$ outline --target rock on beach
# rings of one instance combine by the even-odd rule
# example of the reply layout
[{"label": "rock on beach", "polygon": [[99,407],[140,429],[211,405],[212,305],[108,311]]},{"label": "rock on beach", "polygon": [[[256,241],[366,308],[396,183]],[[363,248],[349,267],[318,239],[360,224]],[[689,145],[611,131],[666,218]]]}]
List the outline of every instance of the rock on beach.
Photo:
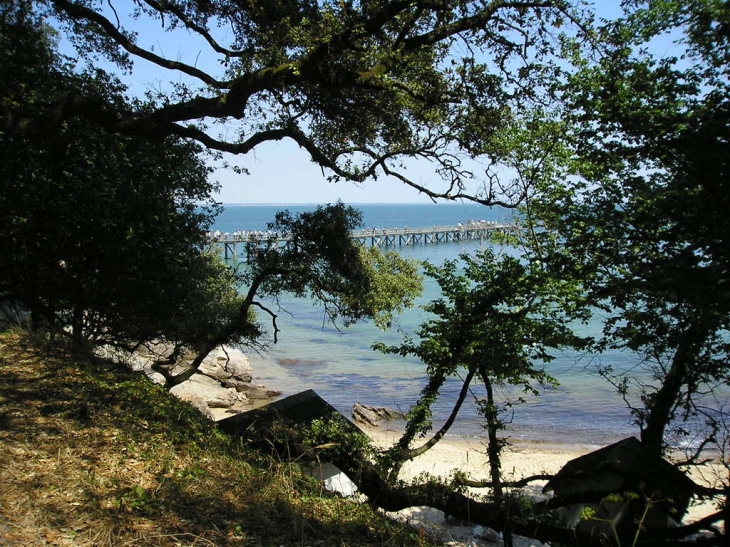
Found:
[{"label": "rock on beach", "polygon": [[404,413],[395,410],[387,407],[375,407],[359,403],[355,403],[352,409],[352,417],[355,422],[365,424],[372,427],[379,427],[380,422],[386,421],[387,422],[394,420],[403,420],[405,417]]},{"label": "rock on beach", "polygon": [[235,388],[226,388],[222,386],[220,382],[214,378],[201,374],[197,373],[192,375],[190,379],[175,386],[170,389],[170,393],[180,398],[186,398],[187,401],[192,396],[197,396],[203,399],[209,408],[229,408],[237,403],[244,403],[246,398],[238,393]]},{"label": "rock on beach", "polygon": [[[267,389],[263,386],[253,384],[252,368],[246,355],[240,349],[220,346],[210,353],[203,361],[197,372],[190,379],[171,388],[170,393],[183,400],[191,403],[210,419],[216,419],[216,413],[210,409],[226,409],[230,412],[241,412],[249,409],[259,402],[279,396],[281,392]],[[137,352],[130,353],[108,347],[103,348],[97,353],[101,356],[124,362],[134,370],[142,372],[153,382],[163,385],[165,381],[164,377],[152,368],[156,362],[166,360],[172,354],[173,348],[171,344],[159,342],[140,348]],[[182,372],[195,355],[190,354],[184,357],[175,368],[175,372]]]},{"label": "rock on beach", "polygon": [[205,358],[199,368],[198,373],[214,378],[221,381],[230,380],[235,380],[245,382],[251,382],[252,378],[252,371],[250,363],[247,357],[239,350],[232,348],[218,347]]}]

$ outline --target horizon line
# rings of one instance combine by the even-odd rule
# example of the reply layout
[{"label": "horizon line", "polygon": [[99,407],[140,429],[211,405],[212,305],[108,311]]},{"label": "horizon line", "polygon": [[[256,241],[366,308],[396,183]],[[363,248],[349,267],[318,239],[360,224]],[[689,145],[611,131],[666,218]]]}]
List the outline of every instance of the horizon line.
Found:
[{"label": "horizon line", "polygon": [[[343,201],[344,204],[351,205],[466,205],[471,204],[486,207],[484,205],[472,202],[467,203],[454,201],[448,201],[435,203],[431,202],[347,202]],[[235,202],[219,202],[220,205],[227,206],[302,206],[321,205],[327,203],[335,203],[333,202],[257,202],[253,203]]]}]

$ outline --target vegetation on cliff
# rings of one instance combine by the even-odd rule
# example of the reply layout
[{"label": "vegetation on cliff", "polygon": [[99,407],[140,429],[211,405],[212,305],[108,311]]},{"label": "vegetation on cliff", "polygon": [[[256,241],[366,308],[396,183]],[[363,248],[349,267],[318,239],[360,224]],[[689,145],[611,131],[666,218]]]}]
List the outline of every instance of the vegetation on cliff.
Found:
[{"label": "vegetation on cliff", "polygon": [[11,545],[106,546],[131,545],[162,546],[205,545],[227,546],[280,545],[421,546],[431,544],[421,533],[380,516],[371,506],[346,500],[323,491],[321,484],[299,473],[297,468],[251,450],[222,433],[189,404],[181,402],[142,376],[101,360],[80,358],[63,349],[15,330],[0,335],[0,543]]}]

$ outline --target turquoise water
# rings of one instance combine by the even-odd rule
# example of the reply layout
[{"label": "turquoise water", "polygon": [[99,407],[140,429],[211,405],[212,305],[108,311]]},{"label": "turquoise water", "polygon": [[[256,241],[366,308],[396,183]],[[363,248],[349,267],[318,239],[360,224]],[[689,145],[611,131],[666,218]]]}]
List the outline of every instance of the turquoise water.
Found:
[{"label": "turquoise water", "polygon": [[[373,343],[399,344],[403,333],[412,333],[424,317],[418,306],[405,312],[390,331],[384,332],[369,324],[359,324],[341,331],[328,323],[321,308],[309,300],[284,298],[278,310],[279,341],[263,355],[250,354],[257,382],[283,391],[285,395],[312,388],[347,416],[355,402],[373,405],[385,405],[405,411],[417,398],[426,380],[423,364],[412,358],[383,355],[370,349]],[[528,402],[514,407],[508,434],[512,439],[585,444],[604,444],[639,432],[631,425],[625,404],[616,392],[595,370],[600,361],[565,351],[545,368],[560,381],[560,387],[543,392],[539,397],[528,397]],[[476,220],[508,220],[510,212],[469,204],[442,204],[372,205],[355,206],[363,212],[364,227],[373,228],[417,227],[437,225],[444,226]],[[277,210],[288,209],[294,213],[310,210],[315,206],[238,206],[228,205],[213,227],[222,232],[264,229]],[[397,249],[404,256],[436,263],[455,258],[462,252],[474,252],[482,245],[478,241],[410,246]],[[473,403],[469,402],[451,433],[458,436],[481,437],[483,433]],[[460,387],[459,382],[452,382],[445,387],[434,413],[437,422],[445,418]],[[600,364],[610,364],[620,370],[635,365],[634,357],[628,354],[615,353],[602,356]],[[421,303],[438,296],[437,287],[433,284],[426,286]],[[516,395],[505,390],[500,396],[507,398]],[[597,329],[597,324],[580,327],[588,330]],[[479,386],[474,386],[475,395],[480,396]]]},{"label": "turquoise water", "polygon": [[[455,225],[459,222],[465,223],[469,220],[508,220],[512,213],[503,209],[493,209],[474,204],[449,203],[449,204],[374,204],[352,205],[363,213],[363,228],[425,227],[434,225],[445,226]],[[232,233],[238,230],[265,230],[267,223],[273,221],[276,211],[287,210],[294,214],[313,210],[317,205],[283,205],[226,205],[222,213],[217,217],[214,228],[222,232]]]}]

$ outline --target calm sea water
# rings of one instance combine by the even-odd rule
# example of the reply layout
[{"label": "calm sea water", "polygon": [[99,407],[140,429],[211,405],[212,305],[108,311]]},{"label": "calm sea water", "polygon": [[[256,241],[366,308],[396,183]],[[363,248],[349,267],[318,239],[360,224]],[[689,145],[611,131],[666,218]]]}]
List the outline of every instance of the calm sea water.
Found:
[{"label": "calm sea water", "polygon": [[[418,307],[405,311],[391,330],[384,332],[367,323],[340,330],[327,322],[321,307],[306,299],[283,298],[278,309],[279,342],[263,355],[250,354],[257,382],[282,391],[287,395],[311,388],[349,417],[354,402],[388,406],[405,411],[417,399],[426,379],[423,364],[416,359],[385,355],[370,349],[373,343],[399,344],[404,333],[412,333],[425,317]],[[625,404],[616,392],[595,370],[599,364],[610,364],[620,370],[635,364],[632,355],[617,353],[602,356],[600,361],[564,351],[544,367],[561,383],[558,388],[545,391],[538,397],[528,396],[527,402],[514,407],[508,432],[511,439],[584,444],[604,444],[639,432],[631,425]],[[364,226],[386,228],[454,225],[472,220],[507,220],[510,212],[469,204],[440,204],[374,205],[355,206],[363,212]],[[265,229],[277,210],[287,209],[294,213],[312,210],[315,206],[291,205],[227,205],[213,227],[222,232]],[[479,249],[480,242],[463,242],[398,247],[398,252],[411,258],[439,263]],[[482,437],[483,433],[474,403],[465,406],[451,434],[469,437]],[[460,387],[459,381],[446,385],[434,413],[436,425],[446,417]],[[429,284],[419,302],[424,303],[438,296],[436,284]],[[513,399],[517,394],[504,390],[500,397]],[[589,331],[597,325],[580,327]],[[475,394],[480,395],[479,386],[475,386]]]}]

